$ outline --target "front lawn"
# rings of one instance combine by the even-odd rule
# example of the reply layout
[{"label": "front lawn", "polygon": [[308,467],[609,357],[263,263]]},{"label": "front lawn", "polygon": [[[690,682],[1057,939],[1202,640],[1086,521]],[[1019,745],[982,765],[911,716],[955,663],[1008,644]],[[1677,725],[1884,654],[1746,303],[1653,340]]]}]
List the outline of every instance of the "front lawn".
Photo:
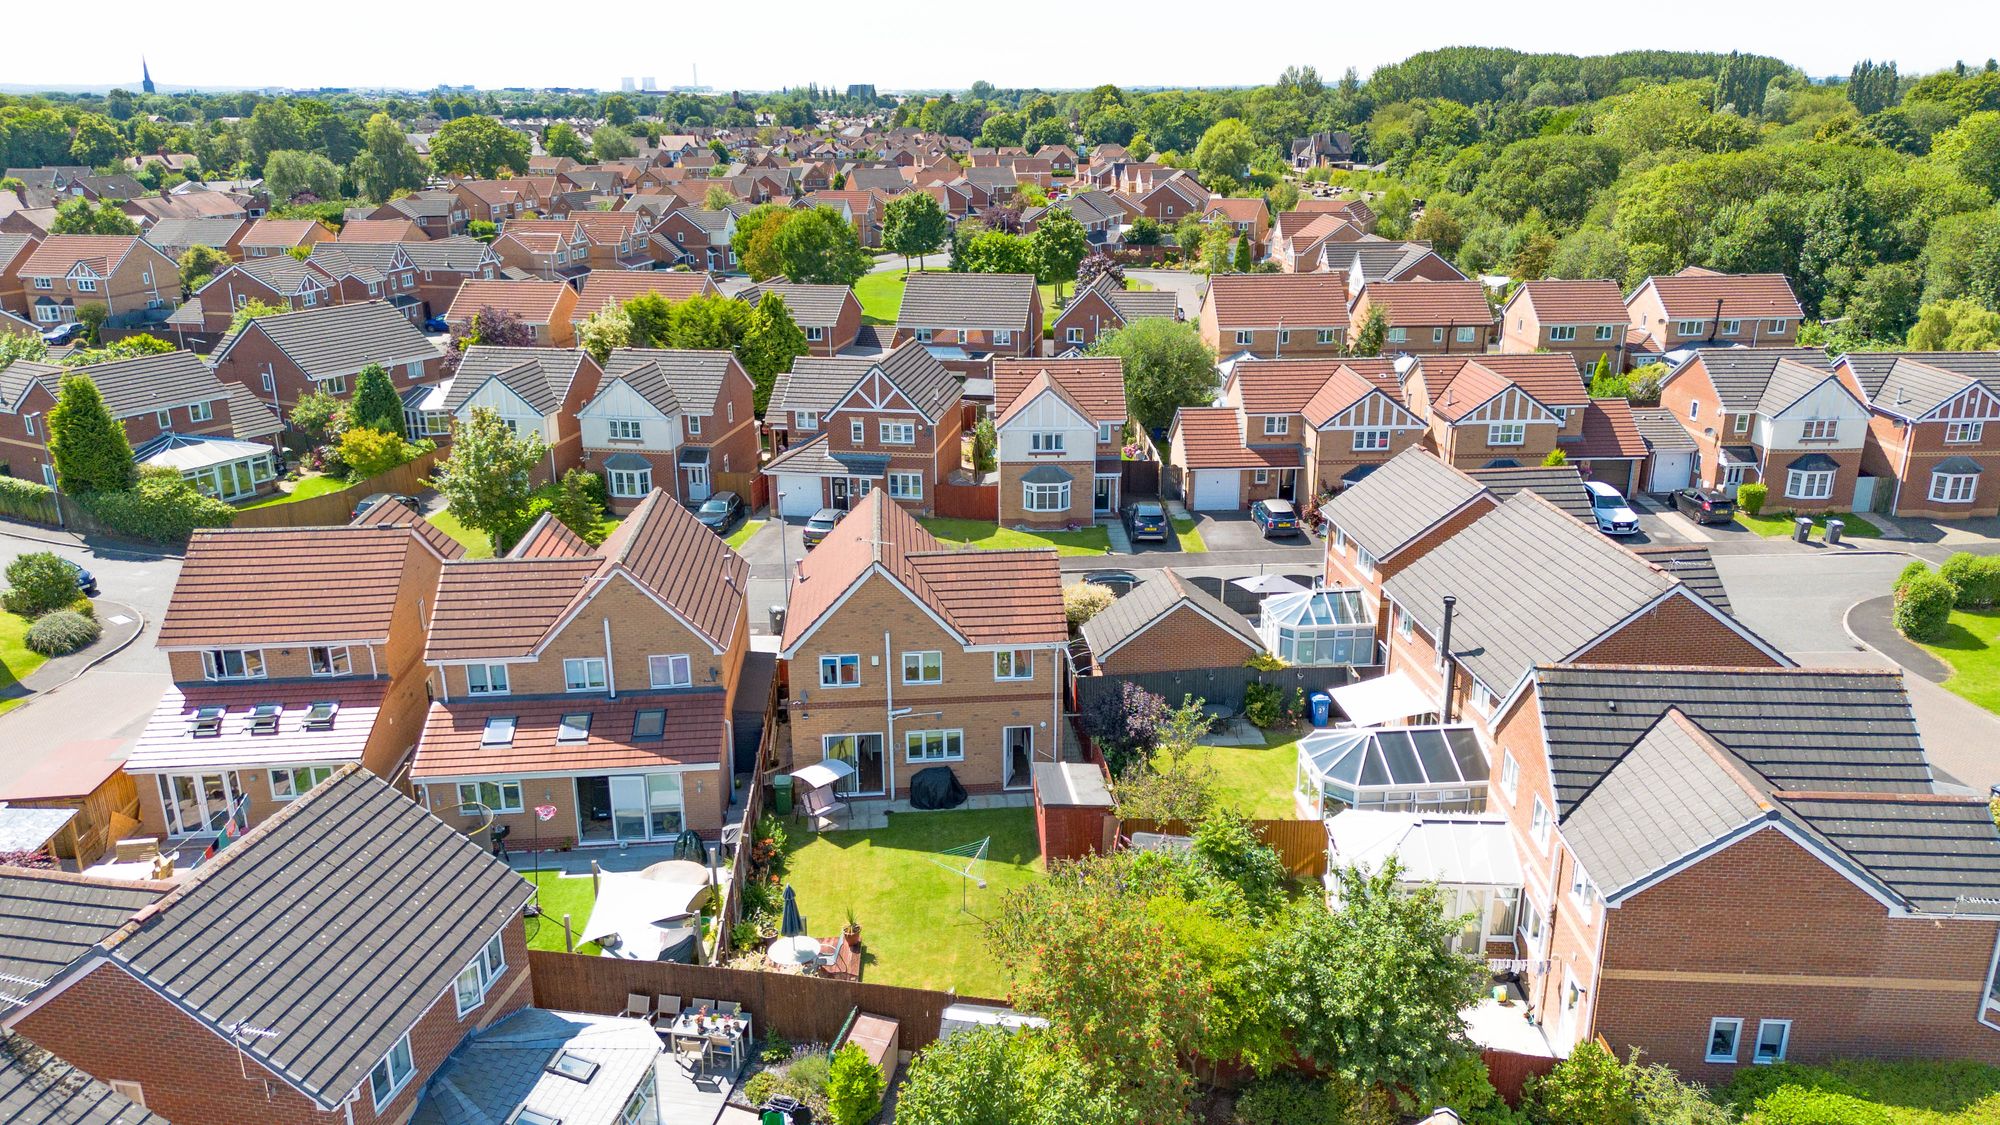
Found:
[{"label": "front lawn", "polygon": [[1936,642],[1921,645],[1951,666],[1954,674],[1943,684],[1947,689],[1990,711],[2000,712],[2000,611],[1978,611],[1954,610],[1951,614],[1944,636]]},{"label": "front lawn", "polygon": [[1204,541],[1197,527],[1197,521],[1191,517],[1171,519],[1182,553],[1206,553],[1207,549]]},{"label": "front lawn", "polygon": [[765,525],[765,520],[746,520],[738,529],[726,538],[726,542],[730,548],[740,550],[743,545]]},{"label": "front lawn", "polygon": [[27,648],[25,642],[28,620],[12,613],[0,612],[0,713],[4,713],[25,701],[26,695],[14,696],[8,695],[18,682],[43,664],[46,658]]},{"label": "front lawn", "polygon": [[[580,932],[589,920],[595,896],[590,875],[568,875],[555,871],[521,872],[523,877],[538,886],[541,916],[524,919],[529,948],[565,953],[564,914],[571,916],[572,933]],[[601,950],[593,943],[581,943],[574,952],[596,956]]]},{"label": "front lawn", "polygon": [[943,518],[926,518],[918,521],[940,540],[950,545],[965,544],[978,549],[989,550],[1054,547],[1060,555],[1083,556],[1108,554],[1110,549],[1109,535],[1104,527],[1094,525],[1077,531],[1022,531],[1000,527],[994,522]]},{"label": "front lawn", "polygon": [[494,552],[490,538],[484,533],[467,528],[449,509],[442,509],[426,517],[430,522],[466,547],[465,558],[480,559],[492,557]]},{"label": "front lawn", "polygon": [[251,504],[243,505],[241,511],[296,502],[331,493],[342,491],[353,486],[346,478],[321,474],[301,478],[296,482],[292,492],[280,493]]},{"label": "front lawn", "polygon": [[[1738,508],[1735,521],[1748,529],[1764,537],[1791,536],[1794,526],[1793,517],[1784,515],[1769,515],[1751,516]],[[1844,536],[1852,538],[1879,538],[1881,534],[1879,529],[1861,517],[1850,513],[1831,513],[1814,516],[1815,537],[1823,536],[1827,517],[1838,518],[1844,522]]]},{"label": "front lawn", "polygon": [[1219,802],[1233,807],[1252,819],[1296,819],[1298,815],[1293,795],[1296,773],[1298,731],[1273,731],[1268,733],[1265,747],[1198,745],[1190,757],[1192,763],[1213,768],[1212,789]]},{"label": "front lawn", "polygon": [[[936,989],[954,988],[964,994],[998,999],[1007,993],[1004,975],[985,944],[985,920],[997,916],[1004,896],[1043,875],[1031,808],[893,813],[886,829],[810,833],[801,825],[788,826],[784,870],[813,936],[838,935],[851,909],[862,928],[866,982]],[[966,910],[961,911],[961,877],[931,861],[944,850],[991,837],[987,855],[972,871],[986,886],[966,883]]]}]

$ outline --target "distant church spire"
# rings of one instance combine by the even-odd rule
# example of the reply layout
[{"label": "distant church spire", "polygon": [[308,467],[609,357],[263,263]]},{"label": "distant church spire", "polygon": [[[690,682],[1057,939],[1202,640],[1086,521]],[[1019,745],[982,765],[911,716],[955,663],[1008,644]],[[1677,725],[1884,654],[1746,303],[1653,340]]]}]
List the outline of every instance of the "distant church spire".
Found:
[{"label": "distant church spire", "polygon": [[144,93],[151,94],[155,93],[155,84],[151,77],[146,61],[142,55],[142,89]]}]

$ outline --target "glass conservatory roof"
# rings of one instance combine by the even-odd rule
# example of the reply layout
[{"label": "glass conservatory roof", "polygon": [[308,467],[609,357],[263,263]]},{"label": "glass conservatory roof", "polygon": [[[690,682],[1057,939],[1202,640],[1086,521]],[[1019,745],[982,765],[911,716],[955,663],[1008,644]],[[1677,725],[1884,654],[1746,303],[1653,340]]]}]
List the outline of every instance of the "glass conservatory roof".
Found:
[{"label": "glass conservatory roof", "polygon": [[1490,773],[1475,732],[1467,725],[1320,730],[1308,735],[1299,743],[1300,762],[1317,783],[1331,782],[1350,787],[1454,786],[1487,782]]},{"label": "glass conservatory roof", "polygon": [[1331,588],[1273,596],[1263,602],[1260,611],[1261,621],[1291,628],[1325,626],[1372,625],[1372,618],[1360,590]]}]

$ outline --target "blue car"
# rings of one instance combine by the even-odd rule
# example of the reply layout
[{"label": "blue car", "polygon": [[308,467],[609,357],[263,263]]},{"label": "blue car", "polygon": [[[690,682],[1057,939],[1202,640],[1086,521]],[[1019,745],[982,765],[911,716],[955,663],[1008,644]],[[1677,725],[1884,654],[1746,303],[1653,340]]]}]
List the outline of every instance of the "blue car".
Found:
[{"label": "blue car", "polygon": [[1251,510],[1252,516],[1265,537],[1303,533],[1303,528],[1296,509],[1290,501],[1278,499],[1256,501]]},{"label": "blue car", "polygon": [[423,327],[426,332],[437,333],[444,333],[449,331],[449,326],[444,316],[440,315],[432,317],[425,321]]},{"label": "blue car", "polygon": [[1156,501],[1137,501],[1127,506],[1125,516],[1128,535],[1133,541],[1150,540],[1165,542],[1168,536],[1168,518],[1162,505]]},{"label": "blue car", "polygon": [[76,339],[83,331],[83,325],[78,322],[68,322],[45,330],[42,334],[43,341],[50,346],[59,346],[67,344]]}]

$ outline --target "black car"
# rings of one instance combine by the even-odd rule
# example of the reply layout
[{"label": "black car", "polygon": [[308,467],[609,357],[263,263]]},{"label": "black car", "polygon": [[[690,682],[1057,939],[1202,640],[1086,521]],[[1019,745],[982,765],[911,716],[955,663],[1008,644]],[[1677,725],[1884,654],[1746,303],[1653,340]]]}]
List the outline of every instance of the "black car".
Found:
[{"label": "black car", "polygon": [[357,518],[386,501],[397,501],[415,511],[421,511],[420,501],[414,496],[384,492],[369,495],[357,503],[354,514]]},{"label": "black car", "polygon": [[42,338],[48,346],[59,346],[71,343],[82,334],[84,327],[80,322],[67,322],[43,331]]},{"label": "black car", "polygon": [[832,531],[842,514],[839,510],[828,507],[819,510],[807,519],[803,533],[803,541],[806,549],[811,550],[825,540]]},{"label": "black car", "polygon": [[1735,501],[1716,490],[1703,488],[1688,488],[1675,491],[1672,495],[1673,506],[1676,511],[1700,524],[1724,524],[1733,522],[1736,506]]},{"label": "black car", "polygon": [[720,534],[730,528],[744,513],[744,506],[740,497],[734,492],[725,491],[715,493],[701,505],[696,514],[699,522]]},{"label": "black car", "polygon": [[1162,505],[1155,501],[1137,501],[1127,505],[1124,517],[1128,535],[1133,541],[1146,540],[1166,541],[1168,537],[1168,518]]},{"label": "black car", "polygon": [[72,571],[76,579],[79,591],[85,595],[93,597],[99,595],[99,584],[93,573],[80,565],[67,559],[63,559],[63,564]]}]

